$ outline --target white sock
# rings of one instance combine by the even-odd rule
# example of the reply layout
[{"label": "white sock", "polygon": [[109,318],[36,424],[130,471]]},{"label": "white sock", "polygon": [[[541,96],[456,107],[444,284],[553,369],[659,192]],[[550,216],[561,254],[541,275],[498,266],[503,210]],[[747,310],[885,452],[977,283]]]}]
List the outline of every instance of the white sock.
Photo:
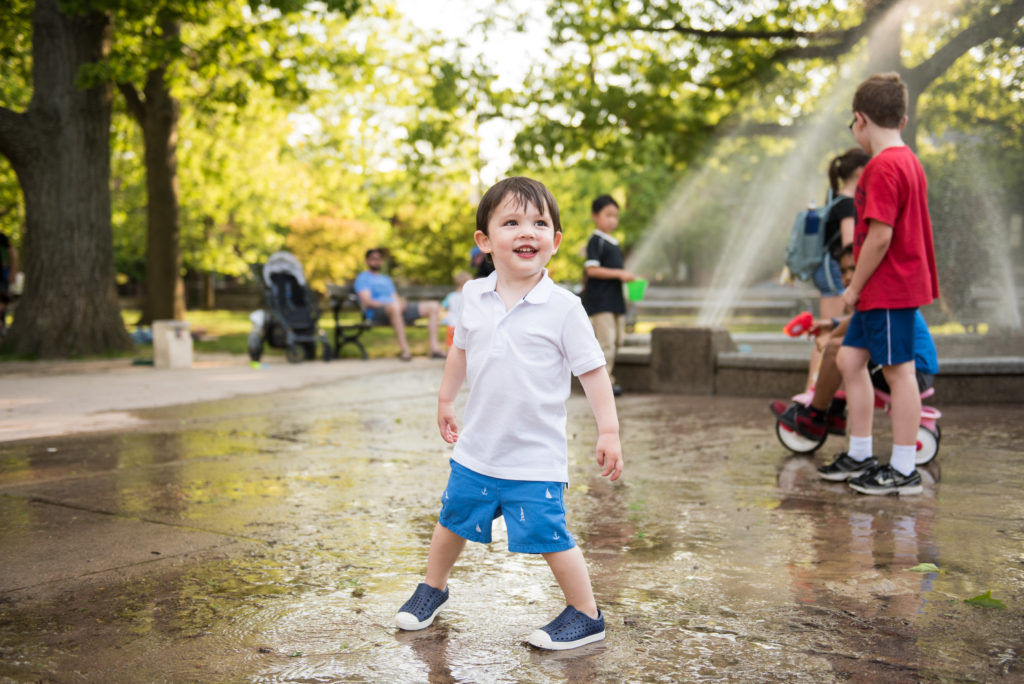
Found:
[{"label": "white sock", "polygon": [[865,461],[873,455],[872,448],[873,450],[872,436],[862,437],[857,437],[851,435],[849,439],[849,447],[847,452],[850,458],[859,462]]},{"label": "white sock", "polygon": [[904,475],[909,475],[916,469],[916,445],[897,445],[893,444],[890,462],[890,466]]}]

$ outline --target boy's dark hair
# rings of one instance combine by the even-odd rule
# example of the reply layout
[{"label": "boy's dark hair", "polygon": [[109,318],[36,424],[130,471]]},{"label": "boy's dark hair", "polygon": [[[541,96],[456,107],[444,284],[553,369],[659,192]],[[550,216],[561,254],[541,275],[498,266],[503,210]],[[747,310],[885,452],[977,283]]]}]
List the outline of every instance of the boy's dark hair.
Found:
[{"label": "boy's dark hair", "polygon": [[551,217],[555,232],[561,232],[560,216],[557,204],[553,196],[543,184],[538,181],[521,176],[516,176],[503,179],[489,188],[482,198],[479,204],[476,217],[476,229],[487,235],[488,223],[495,210],[504,200],[506,196],[512,195],[521,208],[530,203],[542,211],[547,210]]},{"label": "boy's dark hair", "polygon": [[840,260],[846,256],[853,256],[853,245],[851,244],[846,245],[839,251],[837,261]]},{"label": "boy's dark hair", "polygon": [[829,181],[833,194],[837,194],[840,188],[841,182],[848,180],[858,168],[865,167],[871,157],[859,147],[853,147],[830,161],[828,171]]},{"label": "boy's dark hair", "polygon": [[372,254],[376,253],[378,255],[382,257],[384,256],[384,252],[383,248],[377,247],[368,249],[365,253],[364,260],[369,258]]},{"label": "boy's dark hair", "polygon": [[871,76],[861,83],[854,94],[852,108],[854,113],[862,113],[881,128],[899,129],[906,114],[908,103],[908,93],[906,85],[895,71]]},{"label": "boy's dark hair", "polygon": [[619,205],[613,197],[607,194],[603,194],[592,201],[592,214],[597,214],[607,206],[612,205],[618,209]]}]

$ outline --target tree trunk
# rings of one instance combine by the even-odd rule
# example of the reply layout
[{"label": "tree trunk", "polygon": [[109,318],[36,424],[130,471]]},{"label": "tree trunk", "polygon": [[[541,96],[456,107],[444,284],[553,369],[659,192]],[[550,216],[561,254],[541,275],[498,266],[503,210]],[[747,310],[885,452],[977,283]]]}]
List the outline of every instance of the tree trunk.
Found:
[{"label": "tree trunk", "polygon": [[26,281],[10,336],[14,352],[46,358],[96,354],[112,350],[128,350],[133,346],[121,318],[115,287],[112,232],[110,218],[110,87],[80,88],[76,82],[81,66],[101,60],[107,47],[109,23],[105,14],[92,12],[71,17],[61,13],[56,0],[36,0],[33,16],[33,97],[24,115],[4,110],[0,133],[0,151],[9,159],[18,176],[25,199],[26,227],[22,248],[22,265]]},{"label": "tree trunk", "polygon": [[[177,165],[176,154],[180,105],[171,94],[166,78],[166,64],[149,70],[141,99],[131,85],[121,84],[129,110],[141,126],[143,134],[147,189],[147,229],[145,295],[140,323],[150,323],[155,320],[168,319],[182,320],[186,312],[180,241]],[[161,20],[164,38],[175,39],[180,33],[180,24],[176,19]]]}]

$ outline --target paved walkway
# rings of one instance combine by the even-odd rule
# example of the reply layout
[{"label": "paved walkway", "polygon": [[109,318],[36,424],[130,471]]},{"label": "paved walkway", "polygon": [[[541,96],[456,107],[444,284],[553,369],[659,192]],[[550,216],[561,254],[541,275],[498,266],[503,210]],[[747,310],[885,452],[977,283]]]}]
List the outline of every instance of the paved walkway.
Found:
[{"label": "paved walkway", "polygon": [[[263,394],[336,382],[344,378],[372,372],[368,363],[359,361],[288,363],[282,358],[273,357],[256,367],[251,366],[248,357],[224,354],[199,354],[190,369],[156,369],[152,366],[134,366],[129,359],[90,361],[17,362],[0,363],[0,442],[55,435],[137,427],[144,422],[137,414],[138,410],[250,395]],[[396,360],[373,361],[372,371],[385,373],[402,368],[403,362]],[[413,363],[441,366],[440,362],[417,358]]]}]

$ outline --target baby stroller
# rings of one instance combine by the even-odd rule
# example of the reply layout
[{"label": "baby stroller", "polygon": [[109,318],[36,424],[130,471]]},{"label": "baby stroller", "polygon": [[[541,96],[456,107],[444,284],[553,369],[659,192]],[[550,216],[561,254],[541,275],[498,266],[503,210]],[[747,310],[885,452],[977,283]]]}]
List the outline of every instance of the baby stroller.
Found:
[{"label": "baby stroller", "polygon": [[292,363],[315,359],[318,342],[322,352],[323,361],[330,361],[334,353],[325,334],[318,326],[320,311],[314,294],[308,287],[301,264],[294,255],[286,251],[278,251],[271,255],[262,269],[262,277],[265,287],[266,309],[253,312],[250,316],[253,326],[248,337],[248,351],[252,361],[259,361],[262,355],[264,341],[272,347],[285,349],[286,360]]}]

